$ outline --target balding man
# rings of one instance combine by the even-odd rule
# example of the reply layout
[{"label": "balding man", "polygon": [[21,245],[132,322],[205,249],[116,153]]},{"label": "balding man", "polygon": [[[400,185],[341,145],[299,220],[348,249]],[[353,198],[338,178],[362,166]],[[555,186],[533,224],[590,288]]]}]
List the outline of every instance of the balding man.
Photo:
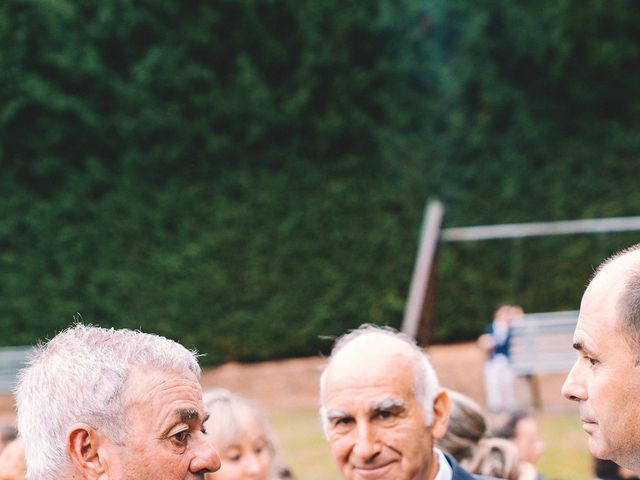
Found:
[{"label": "balding man", "polygon": [[392,330],[366,325],[337,340],[321,379],[321,416],[332,454],[344,478],[348,480],[370,479],[383,480],[462,480],[476,478],[463,470],[452,458],[434,447],[434,440],[441,438],[446,430],[450,405],[446,392],[439,388],[437,377],[426,355],[411,339]]},{"label": "balding man", "polygon": [[577,359],[561,390],[565,397],[578,403],[582,425],[588,436],[588,443],[591,453],[598,458],[614,460],[619,465],[640,472],[640,361],[640,244],[618,253],[600,265],[583,295],[579,316],[573,339],[573,346],[577,353]]}]

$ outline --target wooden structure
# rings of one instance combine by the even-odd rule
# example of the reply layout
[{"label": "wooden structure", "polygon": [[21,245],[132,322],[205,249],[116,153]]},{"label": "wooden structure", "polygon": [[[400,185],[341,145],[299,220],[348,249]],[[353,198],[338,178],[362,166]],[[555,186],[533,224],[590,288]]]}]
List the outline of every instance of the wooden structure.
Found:
[{"label": "wooden structure", "polygon": [[578,311],[561,311],[555,312],[526,314],[512,323],[511,328],[510,360],[512,368],[515,374],[524,377],[528,384],[531,403],[535,409],[539,410],[542,406],[538,375],[549,373],[565,373],[570,370],[576,358],[576,352],[569,347],[572,343],[573,334],[578,317]]},{"label": "wooden structure", "polygon": [[408,335],[417,339],[419,344],[426,345],[430,344],[435,309],[436,263],[437,247],[439,239],[444,209],[441,203],[434,200],[427,205],[423,221],[421,237],[416,261],[414,267],[411,284],[403,321],[402,331]]},{"label": "wooden structure", "polygon": [[437,258],[439,242],[479,241],[494,239],[519,238],[538,236],[635,231],[640,231],[640,217],[623,217],[547,222],[490,225],[441,229],[445,210],[440,201],[434,200],[427,203],[420,240],[402,325],[402,331],[417,340],[419,344],[425,346],[430,343],[435,313]]}]

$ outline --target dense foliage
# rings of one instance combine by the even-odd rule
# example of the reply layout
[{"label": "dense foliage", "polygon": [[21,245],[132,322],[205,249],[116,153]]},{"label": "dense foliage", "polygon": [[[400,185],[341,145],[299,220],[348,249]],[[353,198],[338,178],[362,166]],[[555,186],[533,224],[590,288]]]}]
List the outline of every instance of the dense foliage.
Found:
[{"label": "dense foliage", "polygon": [[[78,310],[87,322],[155,331],[207,352],[206,363],[232,359],[252,360],[319,353],[330,345],[326,338],[366,321],[399,326],[409,285],[425,199],[438,197],[446,204],[446,226],[636,215],[640,208],[638,176],[640,101],[640,4],[634,1],[568,0],[548,2],[375,0],[364,2],[313,0],[132,1],[4,0],[0,10],[0,344],[30,343],[64,328]],[[638,235],[613,234],[442,245],[435,340],[450,341],[474,337],[483,329],[493,305],[502,300],[520,301],[529,312],[576,308],[590,269],[611,251],[636,240]]]}]

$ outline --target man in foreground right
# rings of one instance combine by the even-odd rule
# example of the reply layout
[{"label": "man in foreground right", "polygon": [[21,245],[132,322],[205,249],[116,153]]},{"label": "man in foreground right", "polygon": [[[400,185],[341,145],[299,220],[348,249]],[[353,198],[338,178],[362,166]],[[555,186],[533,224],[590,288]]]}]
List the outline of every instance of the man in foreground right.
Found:
[{"label": "man in foreground right", "polygon": [[578,356],[561,390],[565,397],[578,403],[582,425],[588,436],[589,449],[595,457],[612,460],[621,466],[640,472],[640,373],[640,243],[615,255],[601,264],[583,295],[579,316],[573,339],[573,346]]},{"label": "man in foreground right", "polygon": [[446,431],[450,405],[446,391],[439,388],[437,377],[426,355],[410,338],[389,329],[366,325],[340,338],[336,343],[321,378],[321,416],[332,453],[344,478],[348,480],[468,480],[481,477],[472,476],[461,468],[454,459],[433,446],[434,440],[442,437]]}]

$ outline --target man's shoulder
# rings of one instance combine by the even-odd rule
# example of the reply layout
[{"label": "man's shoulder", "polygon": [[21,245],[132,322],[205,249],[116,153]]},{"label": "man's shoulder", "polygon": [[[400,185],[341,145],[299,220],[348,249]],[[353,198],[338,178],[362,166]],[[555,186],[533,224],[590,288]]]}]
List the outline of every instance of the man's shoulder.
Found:
[{"label": "man's shoulder", "polygon": [[495,477],[491,477],[473,474],[470,473],[464,470],[461,471],[465,473],[462,475],[459,471],[457,475],[455,471],[452,480],[502,480]]},{"label": "man's shoulder", "polygon": [[458,473],[454,472],[452,480],[502,480],[495,477],[491,477],[487,476],[472,474],[466,471],[461,469]]},{"label": "man's shoulder", "polygon": [[462,467],[459,464],[451,455],[445,453],[445,456],[452,468],[452,480],[499,480],[494,477],[490,477],[472,474],[467,471]]}]

